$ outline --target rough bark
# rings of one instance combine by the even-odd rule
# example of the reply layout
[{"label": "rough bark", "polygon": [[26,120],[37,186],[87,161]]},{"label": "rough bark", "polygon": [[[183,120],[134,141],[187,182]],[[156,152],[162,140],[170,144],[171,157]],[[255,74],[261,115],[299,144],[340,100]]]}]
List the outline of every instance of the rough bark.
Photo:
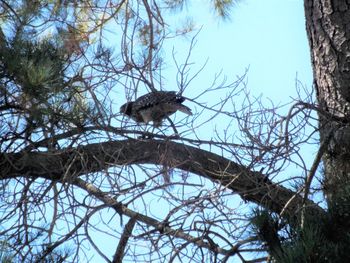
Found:
[{"label": "rough bark", "polygon": [[[328,200],[331,201],[335,194],[343,191],[347,192],[347,186],[350,182],[350,124],[349,126],[350,108],[350,2],[342,0],[305,0],[306,27],[310,45],[312,62],[314,77],[314,85],[319,105],[328,115],[319,115],[320,123],[320,132],[321,142],[331,132],[333,133],[331,141],[323,158],[325,178],[324,190]],[[340,118],[344,121],[339,122]]]},{"label": "rough bark", "polygon": [[[290,190],[274,183],[261,173],[249,170],[245,167],[223,157],[210,152],[186,145],[170,141],[150,140],[143,141],[137,140],[124,140],[93,144],[79,147],[75,149],[58,151],[53,153],[44,153],[30,152],[11,154],[4,154],[0,156],[1,168],[0,179],[8,179],[23,176],[61,181],[68,181],[73,177],[88,173],[100,171],[116,165],[146,164],[155,164],[184,170],[204,177],[217,182],[238,193],[244,200],[254,202],[277,213],[281,213],[282,209],[284,217],[293,217],[300,211],[303,201],[301,196]],[[305,205],[309,207],[310,211],[320,214],[324,213],[318,206],[311,201],[307,201]]]}]

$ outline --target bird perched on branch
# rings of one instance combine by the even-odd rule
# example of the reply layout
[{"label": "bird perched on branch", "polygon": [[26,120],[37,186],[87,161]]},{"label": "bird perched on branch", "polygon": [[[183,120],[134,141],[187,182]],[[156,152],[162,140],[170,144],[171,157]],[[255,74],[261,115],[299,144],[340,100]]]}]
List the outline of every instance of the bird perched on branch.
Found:
[{"label": "bird perched on branch", "polygon": [[186,99],[183,96],[179,95],[174,91],[155,91],[144,95],[138,98],[134,101],[123,104],[120,108],[120,112],[130,117],[134,120],[139,123],[148,123],[152,121],[154,127],[159,127],[164,119],[176,112],[178,110],[189,115],[192,115],[191,109],[181,103]]}]

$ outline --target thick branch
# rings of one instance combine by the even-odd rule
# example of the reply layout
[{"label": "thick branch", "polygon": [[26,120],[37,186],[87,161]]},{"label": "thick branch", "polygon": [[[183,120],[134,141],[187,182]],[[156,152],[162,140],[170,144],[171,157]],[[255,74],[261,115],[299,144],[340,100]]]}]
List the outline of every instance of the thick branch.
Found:
[{"label": "thick branch", "polygon": [[[0,160],[2,168],[0,178],[4,179],[22,176],[41,177],[53,180],[60,180],[88,173],[101,171],[115,165],[150,164],[165,165],[193,173],[204,177],[221,184],[235,192],[239,193],[244,200],[251,201],[277,213],[285,209],[284,216],[293,218],[302,206],[302,197],[298,195],[289,204],[287,208],[283,206],[294,196],[295,192],[273,183],[261,173],[252,171],[221,156],[213,153],[190,146],[170,141],[152,140],[124,140],[92,144],[81,146],[75,149],[68,149],[51,153],[47,152],[38,153],[36,152],[9,154],[1,154]],[[310,207],[310,211],[319,214],[324,212],[314,202],[308,201],[305,206]]]},{"label": "thick branch", "polygon": [[124,258],[125,251],[126,245],[127,247],[128,240],[131,235],[136,222],[137,221],[136,218],[130,218],[130,219],[126,225],[120,239],[116,252],[114,255],[112,263],[117,263],[122,262],[123,256]]}]

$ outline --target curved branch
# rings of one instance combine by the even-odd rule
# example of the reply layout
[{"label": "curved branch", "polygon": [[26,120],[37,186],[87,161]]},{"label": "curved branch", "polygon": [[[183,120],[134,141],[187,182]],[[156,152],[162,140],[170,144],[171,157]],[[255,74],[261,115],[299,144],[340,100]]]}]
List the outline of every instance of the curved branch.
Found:
[{"label": "curved branch", "polygon": [[[301,208],[304,200],[300,195],[294,196],[295,192],[279,185],[275,184],[260,172],[253,171],[219,155],[187,145],[170,141],[154,140],[130,140],[112,141],[86,145],[54,152],[37,152],[6,154],[0,155],[0,164],[3,168],[0,173],[0,179],[5,179],[24,176],[41,177],[52,180],[61,180],[70,176],[78,176],[83,174],[101,171],[110,167],[118,165],[147,164],[165,165],[193,173],[216,182],[237,193],[246,201],[250,201],[262,206],[274,212],[279,213],[284,209],[285,218],[295,217]],[[309,199],[305,204],[310,212],[321,216],[325,212]],[[284,205],[289,202],[288,207]]]}]

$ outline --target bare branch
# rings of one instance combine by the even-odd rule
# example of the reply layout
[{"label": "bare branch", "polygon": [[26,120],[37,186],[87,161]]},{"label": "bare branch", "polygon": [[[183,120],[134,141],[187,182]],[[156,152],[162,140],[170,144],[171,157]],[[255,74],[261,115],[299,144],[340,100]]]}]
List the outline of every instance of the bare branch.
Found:
[{"label": "bare branch", "polygon": [[[244,200],[254,202],[280,214],[285,205],[295,193],[288,189],[273,183],[260,172],[251,171],[245,167],[213,153],[190,146],[169,141],[151,140],[142,141],[134,140],[125,140],[86,145],[64,151],[58,151],[54,153],[38,153],[34,152],[26,153],[4,154],[0,155],[0,162],[3,168],[0,175],[1,179],[13,178],[25,175],[34,177],[43,177],[52,180],[61,180],[64,173],[69,172],[62,170],[69,164],[71,176],[101,171],[112,165],[137,164],[164,164],[164,160],[171,160],[171,167],[180,169],[200,175],[213,181],[218,181],[227,188],[239,193]],[[295,216],[302,203],[302,197],[296,196],[286,209],[286,216]],[[321,209],[309,200],[306,205],[316,213],[322,213]],[[48,172],[42,173],[43,169]]]},{"label": "bare branch", "polygon": [[232,252],[213,245],[207,242],[203,241],[201,237],[194,237],[184,232],[179,229],[174,229],[170,227],[166,226],[166,224],[155,219],[142,214],[136,212],[128,208],[124,205],[118,202],[114,199],[101,191],[97,188],[91,184],[85,182],[77,178],[74,182],[75,184],[88,192],[93,195],[101,201],[106,205],[113,208],[117,213],[128,216],[131,220],[135,220],[141,222],[145,224],[153,227],[156,231],[179,238],[186,240],[188,242],[193,243],[200,247],[206,248],[212,250],[216,253],[227,254]]},{"label": "bare branch", "polygon": [[137,222],[136,218],[130,218],[127,224],[125,225],[124,230],[122,234],[116,251],[113,258],[113,263],[117,263],[122,262],[122,260],[124,256],[126,245],[127,247],[128,240],[132,233],[132,231],[136,222]]}]

